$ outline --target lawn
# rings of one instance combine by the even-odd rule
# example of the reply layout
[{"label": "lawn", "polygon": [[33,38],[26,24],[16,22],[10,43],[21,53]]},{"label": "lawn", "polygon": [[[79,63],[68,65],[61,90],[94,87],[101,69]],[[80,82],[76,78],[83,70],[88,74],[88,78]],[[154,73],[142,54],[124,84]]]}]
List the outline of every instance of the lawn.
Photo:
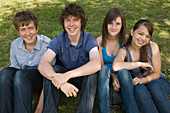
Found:
[{"label": "lawn", "polygon": [[[137,21],[142,18],[150,20],[154,26],[154,32],[153,37],[151,40],[156,42],[159,46],[161,54],[162,67],[161,69],[167,76],[170,81],[170,74],[170,46],[169,48],[170,42],[170,12],[169,14],[170,8],[170,4],[169,0],[0,0],[0,57],[0,70],[5,67],[10,65],[9,57],[10,57],[9,51],[10,49],[10,45],[13,40],[19,36],[14,28],[12,24],[12,20],[16,12],[29,9],[33,11],[37,15],[39,19],[39,27],[40,25],[39,33],[47,36],[53,39],[55,35],[59,33],[63,30],[59,23],[58,18],[61,11],[64,7],[70,3],[76,3],[81,6],[82,6],[88,18],[88,22],[85,30],[91,33],[95,37],[101,36],[101,28],[103,20],[106,14],[110,8],[116,7],[122,9],[125,14],[126,19],[127,31],[128,35],[130,30]],[[77,104],[78,101],[75,102],[75,99],[71,99],[67,102],[68,99],[65,99],[63,95],[65,101],[61,104],[60,109],[61,113],[68,113],[67,109],[70,109],[69,113],[75,113]],[[119,112],[121,111],[113,108],[113,113]],[[97,106],[95,103],[95,112],[97,112]],[[69,107],[64,106],[66,102]]]}]

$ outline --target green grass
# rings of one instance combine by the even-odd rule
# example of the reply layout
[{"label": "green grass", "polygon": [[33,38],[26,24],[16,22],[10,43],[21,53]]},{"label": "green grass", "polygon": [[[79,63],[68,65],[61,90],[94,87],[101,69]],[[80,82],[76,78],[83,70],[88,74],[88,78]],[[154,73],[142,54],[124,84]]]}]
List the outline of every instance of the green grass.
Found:
[{"label": "green grass", "polygon": [[[101,28],[104,17],[110,8],[117,7],[122,9],[125,14],[126,19],[127,31],[128,35],[130,30],[137,21],[142,18],[150,20],[154,26],[154,34],[151,40],[156,42],[159,46],[161,54],[162,67],[161,69],[167,76],[170,81],[170,54],[169,56],[170,50],[169,46],[170,44],[170,17],[169,13],[170,9],[170,4],[169,0],[111,0],[4,0],[0,0],[0,57],[0,70],[5,67],[10,65],[9,57],[9,53],[11,41],[15,39],[19,36],[14,28],[12,24],[12,20],[16,12],[23,10],[29,9],[33,11],[37,15],[39,19],[39,27],[40,25],[39,33],[47,36],[52,39],[56,34],[60,33],[63,29],[59,24],[58,17],[64,7],[70,3],[76,3],[81,6],[82,6],[88,18],[88,22],[85,31],[92,33],[93,37],[98,37],[101,33]],[[69,103],[76,103],[70,99],[68,100],[71,102],[67,102],[68,99],[66,99],[66,102],[60,106],[61,113],[67,113],[68,108],[72,110],[69,112],[75,112],[76,108]],[[112,111],[115,113],[119,110],[115,109]],[[65,106],[65,103],[68,103],[68,107]],[[95,109],[97,109],[97,105],[95,105]]]}]

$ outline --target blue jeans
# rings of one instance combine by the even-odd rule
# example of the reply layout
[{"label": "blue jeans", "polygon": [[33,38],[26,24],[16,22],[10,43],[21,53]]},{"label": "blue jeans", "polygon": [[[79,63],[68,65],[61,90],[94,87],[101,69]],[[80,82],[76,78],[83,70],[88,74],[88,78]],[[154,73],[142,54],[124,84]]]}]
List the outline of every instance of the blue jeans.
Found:
[{"label": "blue jeans", "polygon": [[106,66],[102,66],[102,67],[98,74],[97,81],[98,79],[97,84],[97,95],[98,99],[99,113],[111,113],[110,109],[109,100],[109,87],[110,73],[110,69]]},{"label": "blue jeans", "polygon": [[13,100],[13,78],[15,74],[15,72],[19,69],[8,67],[7,67],[3,69],[2,70],[0,74],[0,113],[13,113],[13,105],[14,107]]},{"label": "blue jeans", "polygon": [[[81,77],[73,78],[68,81],[70,83],[74,85],[79,89],[81,89],[81,93],[79,105],[77,111],[77,113],[92,113],[96,90],[97,88],[97,75],[96,73],[91,75]],[[44,106],[43,113],[58,113],[59,111],[59,97],[61,90],[59,90],[54,86],[50,80],[46,79],[44,81]],[[56,73],[63,73],[67,71],[69,71],[68,70],[61,66],[57,65],[53,67]]]},{"label": "blue jeans", "polygon": [[42,89],[43,83],[43,77],[39,72],[37,68],[33,69],[21,69],[16,72],[14,78],[14,84],[13,82],[14,88],[14,113],[31,113],[32,107],[32,94],[33,92],[37,92],[40,93]]},{"label": "blue jeans", "polygon": [[121,89],[121,92],[122,96],[126,111],[126,113],[139,113],[139,110],[135,99],[134,92],[134,88],[132,80],[131,74],[128,70],[124,69],[119,71],[118,71],[117,75]]},{"label": "blue jeans", "polygon": [[169,80],[163,77],[160,77],[158,81],[164,91],[167,95],[167,96],[170,95],[170,84]]},{"label": "blue jeans", "polygon": [[134,89],[135,95],[136,100],[140,108],[143,113],[170,113],[170,100],[169,102],[168,97],[164,90],[163,90],[159,81],[163,79],[156,79],[158,80],[154,80],[145,85],[144,84],[140,84],[136,85]]}]

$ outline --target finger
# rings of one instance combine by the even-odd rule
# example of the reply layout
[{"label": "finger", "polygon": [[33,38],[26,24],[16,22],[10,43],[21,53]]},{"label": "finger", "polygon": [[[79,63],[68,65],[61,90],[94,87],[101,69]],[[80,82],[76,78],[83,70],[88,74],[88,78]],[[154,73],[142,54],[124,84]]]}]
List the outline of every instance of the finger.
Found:
[{"label": "finger", "polygon": [[69,92],[69,97],[72,97],[73,96],[72,92]]},{"label": "finger", "polygon": [[60,88],[61,84],[58,83],[57,88],[58,90]]},{"label": "finger", "polygon": [[65,93],[66,97],[69,97],[69,94],[67,93]]},{"label": "finger", "polygon": [[74,91],[72,91],[74,97],[78,96],[76,95],[78,94]]},{"label": "finger", "polygon": [[74,90],[77,94],[79,90],[79,89],[75,87],[74,86]]}]

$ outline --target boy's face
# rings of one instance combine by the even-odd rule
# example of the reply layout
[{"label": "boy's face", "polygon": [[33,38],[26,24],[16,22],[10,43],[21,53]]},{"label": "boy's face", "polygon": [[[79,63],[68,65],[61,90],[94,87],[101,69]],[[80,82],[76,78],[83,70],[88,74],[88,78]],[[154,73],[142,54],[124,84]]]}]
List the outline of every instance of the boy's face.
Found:
[{"label": "boy's face", "polygon": [[72,36],[70,37],[75,36],[79,36],[81,31],[81,19],[77,17],[70,15],[68,17],[64,19],[64,27],[68,34],[68,36]]},{"label": "boy's face", "polygon": [[39,28],[38,25],[36,30],[36,28],[33,21],[32,21],[27,25],[29,26],[23,25],[25,26],[20,26],[19,29],[19,31],[17,31],[24,41],[26,45],[35,45],[37,38],[36,39],[37,35],[37,33]]}]

